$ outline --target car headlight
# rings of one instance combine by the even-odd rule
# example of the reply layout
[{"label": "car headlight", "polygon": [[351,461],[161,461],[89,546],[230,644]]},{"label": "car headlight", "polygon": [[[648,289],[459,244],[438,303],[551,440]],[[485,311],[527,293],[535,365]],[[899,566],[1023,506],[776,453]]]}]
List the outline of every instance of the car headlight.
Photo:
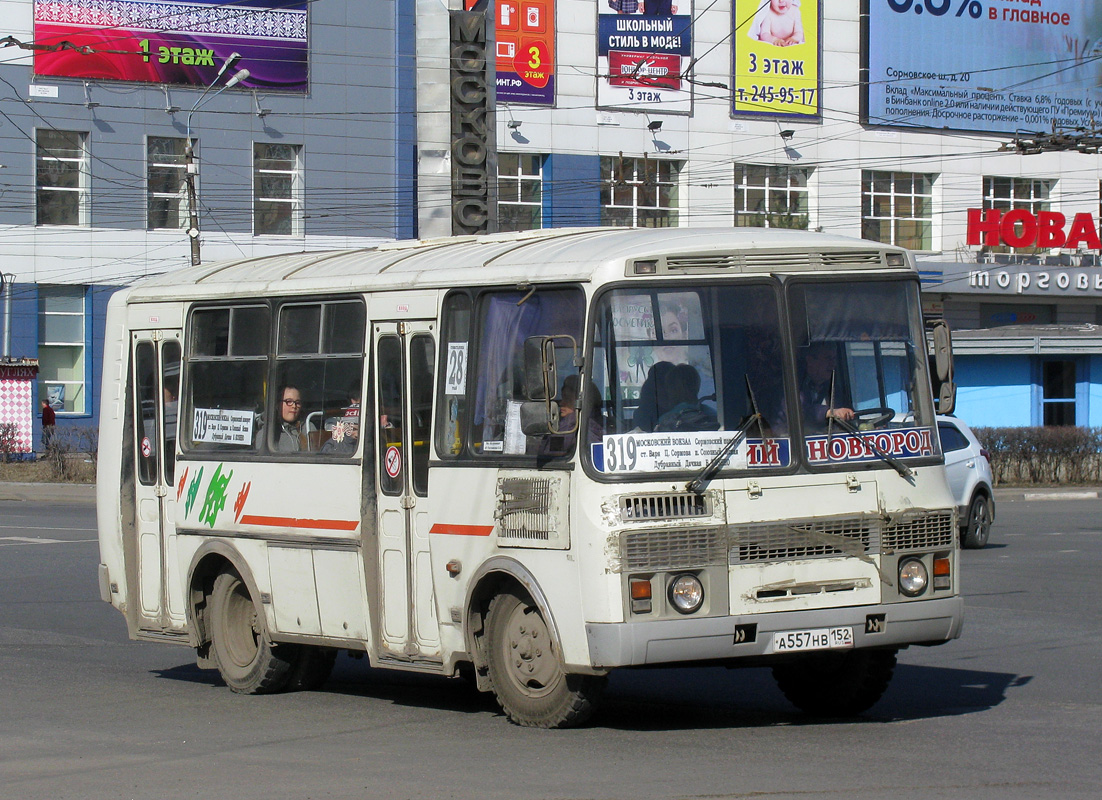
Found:
[{"label": "car headlight", "polygon": [[690,574],[682,574],[675,578],[669,586],[669,599],[672,606],[679,612],[683,614],[690,614],[696,611],[701,607],[704,597],[704,589],[697,576]]},{"label": "car headlight", "polygon": [[924,563],[919,558],[908,558],[900,561],[899,572],[899,590],[908,597],[917,597],[924,593],[929,583],[929,573]]}]

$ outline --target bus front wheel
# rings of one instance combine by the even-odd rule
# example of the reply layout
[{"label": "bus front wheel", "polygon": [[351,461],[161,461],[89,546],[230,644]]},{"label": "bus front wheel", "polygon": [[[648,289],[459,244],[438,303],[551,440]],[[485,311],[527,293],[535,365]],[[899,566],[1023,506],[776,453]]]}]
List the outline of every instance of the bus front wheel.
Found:
[{"label": "bus front wheel", "polygon": [[860,714],[877,702],[886,690],[893,674],[896,663],[896,650],[852,650],[843,653],[833,652],[814,653],[773,666],[773,675],[780,689],[791,703],[804,712],[817,716],[842,717]]},{"label": "bus front wheel", "polygon": [[273,693],[284,689],[291,677],[292,662],[264,636],[259,612],[244,581],[236,573],[227,571],[220,574],[215,580],[210,597],[212,654],[224,681],[232,691],[247,694]]},{"label": "bus front wheel", "polygon": [[589,718],[606,682],[604,677],[565,673],[547,625],[538,607],[521,590],[508,590],[492,599],[487,618],[488,671],[498,703],[511,722],[522,726],[542,728],[565,728],[580,725]]}]

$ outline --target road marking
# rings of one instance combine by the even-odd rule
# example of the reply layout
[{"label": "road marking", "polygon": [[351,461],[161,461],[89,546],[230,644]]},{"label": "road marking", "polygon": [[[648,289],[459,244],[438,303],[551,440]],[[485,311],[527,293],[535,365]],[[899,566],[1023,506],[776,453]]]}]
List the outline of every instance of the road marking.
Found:
[{"label": "road marking", "polygon": [[96,528],[79,527],[77,528],[68,528],[53,526],[25,526],[5,524],[6,525],[0,525],[0,529],[5,530],[33,530],[56,531],[86,532],[93,533],[97,532]]},{"label": "road marking", "polygon": [[10,542],[14,544],[58,544],[95,542],[98,539],[68,540],[63,540],[43,538],[9,536],[5,537],[0,537],[0,546],[6,542]]}]

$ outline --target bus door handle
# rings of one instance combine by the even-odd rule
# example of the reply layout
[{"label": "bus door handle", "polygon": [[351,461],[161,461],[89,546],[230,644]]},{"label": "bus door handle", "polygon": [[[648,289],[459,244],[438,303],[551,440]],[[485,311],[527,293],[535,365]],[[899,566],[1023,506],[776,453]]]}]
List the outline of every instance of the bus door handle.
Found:
[{"label": "bus door handle", "polygon": [[400,504],[403,509],[413,509],[416,505],[416,497],[409,495],[404,495],[400,500]]}]

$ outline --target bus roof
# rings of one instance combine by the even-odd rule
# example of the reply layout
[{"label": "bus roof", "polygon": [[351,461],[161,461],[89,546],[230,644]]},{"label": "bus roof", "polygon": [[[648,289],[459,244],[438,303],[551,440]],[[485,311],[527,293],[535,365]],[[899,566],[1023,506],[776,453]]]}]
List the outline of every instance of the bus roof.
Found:
[{"label": "bus roof", "polygon": [[625,260],[657,260],[682,267],[668,274],[721,274],[819,269],[885,269],[883,254],[902,252],[900,248],[869,241],[803,231],[756,228],[564,228],[524,232],[423,240],[404,240],[366,249],[302,252],[210,263],[176,270],[141,281],[129,293],[129,302],[209,298],[214,296],[428,288],[515,282],[588,281],[603,272],[610,281],[623,276]]}]

